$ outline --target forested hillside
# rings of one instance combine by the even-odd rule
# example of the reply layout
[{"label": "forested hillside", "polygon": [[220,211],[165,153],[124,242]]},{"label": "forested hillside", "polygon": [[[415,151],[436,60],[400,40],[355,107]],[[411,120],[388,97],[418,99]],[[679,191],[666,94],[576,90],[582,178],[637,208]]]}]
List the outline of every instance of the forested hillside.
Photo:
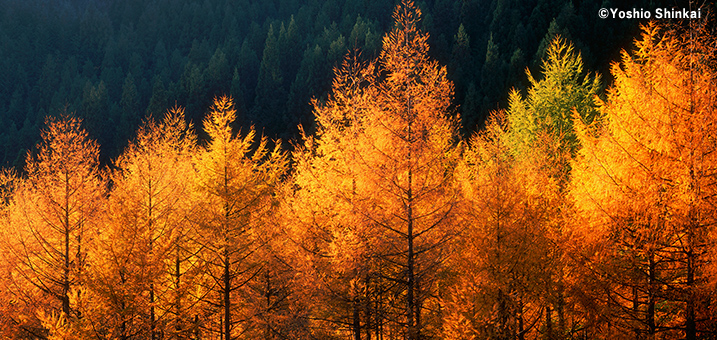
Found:
[{"label": "forested hillside", "polygon": [[[0,116],[0,164],[21,167],[25,152],[39,141],[39,131],[45,116],[72,112],[83,118],[88,131],[101,145],[101,162],[117,157],[147,114],[160,117],[169,106],[185,106],[188,117],[197,125],[214,96],[226,94],[235,98],[238,114],[237,126],[256,126],[258,131],[272,138],[297,138],[297,124],[312,128],[310,98],[325,98],[331,85],[332,70],[349,50],[360,49],[366,57],[377,56],[382,37],[390,26],[393,1],[340,0],[318,1],[135,0],[117,1],[5,0],[0,8]],[[538,72],[538,65],[550,40],[556,33],[573,42],[582,54],[588,68],[608,73],[609,61],[617,59],[621,48],[629,48],[630,39],[638,33],[638,20],[602,20],[596,15],[601,5],[595,2],[551,0],[503,1],[428,0],[417,3],[425,15],[420,27],[430,34],[431,56],[448,67],[448,77],[455,85],[455,105],[462,116],[463,135],[467,136],[482,124],[489,111],[505,107],[510,87],[524,88],[527,84],[524,71],[527,66]],[[625,8],[646,6],[647,0],[619,4]]]},{"label": "forested hillside", "polygon": [[[717,338],[717,36],[710,6],[701,8],[704,18],[645,22],[616,59],[600,59],[573,31],[550,24],[524,62],[532,67],[515,71],[497,38],[506,27],[491,21],[483,63],[470,37],[476,25],[447,19],[445,25],[457,25],[452,44],[437,23],[441,6],[404,0],[387,8],[364,3],[365,15],[323,27],[330,19],[328,3],[291,7],[263,2],[246,7],[260,13],[286,14],[288,21],[266,19],[264,26],[228,19],[216,26],[193,21],[203,11],[221,13],[208,2],[200,4],[56,3],[15,4],[1,10],[20,28],[10,41],[19,44],[44,38],[32,29],[68,20],[46,31],[45,45],[55,48],[40,71],[22,66],[33,59],[1,70],[26,83],[3,82],[3,89],[14,88],[10,107],[26,110],[6,119],[13,134],[5,134],[8,149],[39,138],[33,149],[0,172],[0,337],[4,339],[355,339],[689,339]],[[175,38],[156,43],[152,58],[142,54],[145,32],[163,31],[163,10],[188,20],[166,32]],[[115,27],[114,18],[155,17],[160,19]],[[194,30],[207,34],[187,44],[189,55],[180,53],[181,43]],[[244,27],[250,34],[240,42],[222,31]],[[498,1],[489,13],[502,16],[512,5]],[[66,33],[75,17],[86,36]],[[79,58],[63,49],[105,51]],[[299,34],[305,29],[325,32],[314,41]],[[467,1],[447,13],[475,10]],[[589,67],[609,63],[607,74]],[[22,55],[23,49],[3,49],[1,53]],[[118,77],[122,86],[107,81],[103,77]],[[230,95],[212,95],[225,86]],[[149,69],[162,70],[147,80]],[[19,130],[14,119],[27,121]]]}]

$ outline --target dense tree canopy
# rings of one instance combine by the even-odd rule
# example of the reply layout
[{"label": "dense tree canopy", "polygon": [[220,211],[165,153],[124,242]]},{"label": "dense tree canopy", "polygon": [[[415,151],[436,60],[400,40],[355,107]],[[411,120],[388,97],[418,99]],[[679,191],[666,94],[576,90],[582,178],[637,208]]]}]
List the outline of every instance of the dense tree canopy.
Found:
[{"label": "dense tree canopy", "polygon": [[581,125],[581,139],[585,145],[575,162],[576,172],[572,191],[579,214],[587,220],[575,231],[594,246],[580,256],[595,272],[587,277],[604,286],[606,292],[589,292],[601,309],[614,323],[610,333],[623,337],[632,333],[651,338],[657,336],[680,337],[682,333],[689,339],[706,336],[714,331],[714,320],[709,308],[714,292],[710,282],[708,264],[714,250],[714,195],[715,147],[713,138],[715,125],[715,51],[713,46],[705,45],[701,38],[688,39],[651,24],[645,28],[634,55],[623,54],[622,64],[612,66],[616,81],[601,109],[600,122],[589,126]]},{"label": "dense tree canopy", "polygon": [[[169,105],[185,106],[187,116],[198,128],[214,96],[231,95],[237,104],[237,126],[248,128],[253,125],[270,138],[297,139],[299,122],[310,130],[313,121],[310,98],[325,98],[331,86],[331,70],[349,49],[361,48],[366,56],[376,56],[381,46],[381,36],[391,28],[391,11],[397,1],[336,0],[322,1],[130,0],[75,1],[7,0],[0,9],[0,128],[0,164],[21,167],[25,151],[37,143],[44,116],[72,112],[83,118],[89,135],[101,144],[101,162],[106,164],[119,155],[148,113],[160,118]],[[589,1],[533,0],[529,1],[425,0],[416,3],[425,15],[420,27],[429,34],[430,54],[448,68],[448,77],[455,85],[455,105],[462,118],[465,137],[481,126],[489,111],[506,105],[510,87],[523,88],[529,84],[523,70],[529,66],[537,73],[545,50],[556,34],[570,40],[582,51],[586,67],[607,73],[610,62],[638,31],[636,20],[600,20],[597,15],[599,4]],[[648,8],[648,1],[631,1],[629,6]]]},{"label": "dense tree canopy", "polygon": [[[11,339],[587,339],[708,339],[717,336],[715,311],[717,172],[717,65],[714,24],[706,19],[645,24],[633,47],[612,64],[609,78],[591,70],[593,55],[575,28],[576,13],[591,6],[566,4],[552,22],[542,21],[547,4],[540,0],[527,21],[512,28],[497,21],[518,22],[523,6],[497,0],[481,24],[465,18],[482,6],[469,1],[399,2],[393,10],[393,22],[370,19],[387,11],[386,5],[333,1],[301,5],[287,1],[242,4],[189,3],[166,1],[48,3],[43,25],[56,28],[75,23],[86,35],[72,35],[58,29],[44,35],[18,35],[17,43],[37,38],[54,47],[38,77],[22,67],[2,69],[18,86],[9,94],[7,148],[29,141],[37,119],[46,116],[37,145],[23,156],[24,166],[0,171],[0,337]],[[530,27],[547,27],[546,38],[533,48],[524,42],[506,59],[503,37],[543,37]],[[0,17],[32,21],[31,2],[0,8]],[[484,108],[502,102],[472,137],[472,111]],[[173,28],[167,41],[154,44],[140,32],[163,30],[161,23]],[[180,26],[148,20],[169,10],[187,20]],[[291,152],[276,136],[293,134],[284,125],[297,129]],[[269,12],[284,19],[266,19],[263,27],[251,20]],[[483,40],[470,38],[483,25],[490,28]],[[24,21],[0,21],[0,26],[24,27]],[[66,47],[83,51],[82,58],[63,52]],[[485,58],[476,56],[476,41],[485,47]],[[521,69],[536,52],[534,69]],[[186,40],[199,31],[203,39]],[[212,95],[227,88],[232,95]],[[142,49],[152,45],[151,59]]]},{"label": "dense tree canopy", "polygon": [[[296,184],[299,188],[298,196],[303,197],[322,191],[319,201],[304,201],[307,209],[321,209],[332,200],[341,206],[334,215],[326,216],[325,225],[315,225],[307,218],[305,228],[325,228],[335,238],[322,245],[321,257],[327,257],[343,268],[328,267],[323,275],[329,276],[336,272],[344,273],[334,285],[345,284],[345,295],[340,297],[345,301],[355,337],[387,334],[414,339],[438,332],[424,320],[433,318],[433,309],[437,304],[437,271],[445,256],[443,246],[451,236],[457,197],[452,173],[446,170],[455,166],[460,150],[457,144],[457,124],[449,109],[453,88],[446,76],[446,69],[428,56],[427,34],[419,29],[421,13],[413,3],[405,2],[393,13],[397,24],[385,37],[378,61],[365,63],[349,57],[337,72],[332,93],[326,103],[315,102],[316,117],[318,122],[317,137],[309,137],[306,148],[297,153]],[[370,301],[390,301],[377,310]],[[372,329],[371,324],[382,324],[385,330]]]}]

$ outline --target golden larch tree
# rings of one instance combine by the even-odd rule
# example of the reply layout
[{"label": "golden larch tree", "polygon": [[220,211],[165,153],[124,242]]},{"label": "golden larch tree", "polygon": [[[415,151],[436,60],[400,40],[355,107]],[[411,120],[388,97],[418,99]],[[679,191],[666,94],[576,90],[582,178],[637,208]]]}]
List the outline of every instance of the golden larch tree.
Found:
[{"label": "golden larch tree", "polygon": [[[314,136],[304,136],[304,144],[294,152],[295,172],[287,191],[285,209],[289,211],[288,226],[290,237],[300,244],[304,259],[300,265],[302,285],[313,288],[308,292],[314,299],[308,301],[314,321],[314,336],[340,336],[348,333],[359,339],[362,331],[369,335],[373,332],[378,337],[383,321],[381,315],[386,313],[384,306],[385,283],[380,280],[380,269],[371,248],[375,231],[368,219],[355,209],[353,202],[360,199],[356,184],[356,175],[352,169],[354,158],[346,154],[355,144],[349,125],[357,123],[357,113],[362,111],[364,88],[359,84],[373,78],[371,72],[375,67],[373,63],[360,63],[358,54],[352,54],[344,60],[342,67],[336,69],[330,101],[324,105],[314,100],[315,111],[318,128]],[[349,325],[337,329],[335,325]]]},{"label": "golden larch tree", "polygon": [[[508,134],[509,128],[503,111],[492,113],[483,131],[472,138],[456,171],[462,187],[463,197],[460,208],[460,222],[462,233],[454,245],[453,257],[449,260],[454,276],[450,290],[444,296],[445,306],[443,332],[445,339],[493,338],[500,339],[525,339],[539,336],[542,331],[540,321],[547,312],[548,299],[545,287],[551,279],[551,268],[556,265],[550,258],[551,247],[548,236],[549,209],[555,197],[555,180],[542,169],[545,165],[536,157],[517,159],[511,149]],[[550,139],[537,137],[548,145]]]},{"label": "golden larch tree", "polygon": [[394,12],[395,27],[383,38],[383,48],[377,61],[362,64],[357,57],[350,57],[336,73],[331,97],[326,103],[313,102],[318,126],[316,136],[307,138],[305,149],[297,153],[297,173],[295,177],[298,190],[320,196],[305,201],[320,212],[304,212],[308,228],[315,228],[306,235],[324,245],[309,248],[328,258],[328,263],[321,261],[315,267],[319,272],[339,267],[340,277],[327,273],[318,274],[336,278],[343,286],[327,287],[330,294],[341,292],[338,307],[324,312],[334,315],[356,340],[361,334],[416,339],[438,333],[440,322],[437,296],[439,273],[446,255],[446,245],[455,231],[452,224],[458,197],[452,174],[460,149],[457,137],[457,123],[450,111],[453,87],[446,77],[446,69],[428,57],[428,35],[418,28],[421,12],[412,1],[403,1]]},{"label": "golden larch tree", "polygon": [[198,181],[196,190],[203,203],[196,216],[202,236],[203,251],[201,256],[209,276],[205,284],[210,312],[217,316],[210,318],[203,327],[213,334],[219,334],[222,339],[230,340],[241,334],[251,334],[257,330],[249,321],[257,312],[246,303],[251,293],[248,284],[262,273],[262,259],[258,257],[262,234],[267,232],[265,219],[272,202],[274,189],[287,167],[287,158],[278,141],[274,148],[269,148],[267,139],[263,136],[256,144],[255,140],[256,132],[252,129],[245,135],[235,134],[231,127],[237,117],[232,98],[224,96],[215,99],[208,116],[204,120],[204,130],[209,138],[209,144],[197,156]]},{"label": "golden larch tree", "polygon": [[574,179],[571,190],[579,215],[584,219],[575,225],[576,236],[584,246],[578,253],[583,262],[585,279],[600,283],[598,289],[589,291],[594,311],[603,315],[609,330],[604,337],[677,338],[695,339],[714,332],[714,315],[708,306],[714,303],[714,289],[709,284],[709,264],[714,253],[715,198],[717,163],[714,140],[716,125],[714,35],[683,34],[650,24],[644,27],[633,54],[623,53],[622,61],[611,68],[616,81],[601,109],[601,123],[581,127],[580,140],[584,147],[574,165]]},{"label": "golden larch tree", "polygon": [[183,108],[170,109],[160,123],[150,117],[138,131],[136,136],[115,163],[115,169],[111,174],[112,186],[106,217],[107,228],[98,240],[92,278],[94,298],[103,303],[94,314],[96,327],[121,339],[128,339],[138,334],[145,334],[154,340],[164,335],[186,335],[191,329],[188,319],[197,314],[189,307],[197,304],[192,295],[193,281],[198,271],[196,234],[189,219],[196,204],[192,194],[195,173],[191,161],[197,146],[192,125],[186,123]]},{"label": "golden larch tree", "polygon": [[83,319],[81,307],[74,303],[82,293],[87,273],[88,253],[90,245],[99,234],[98,215],[104,203],[106,188],[98,167],[99,148],[95,142],[89,139],[78,118],[68,115],[47,118],[45,129],[41,132],[42,140],[36,152],[28,154],[25,169],[26,177],[16,179],[14,191],[6,211],[7,242],[14,257],[14,267],[10,269],[14,299],[18,310],[28,312],[24,315],[15,315],[19,320],[32,320],[39,316],[46,327],[41,327],[36,323],[23,326],[23,332],[32,336],[47,336],[49,327],[49,336],[59,336],[66,331],[71,319]]}]

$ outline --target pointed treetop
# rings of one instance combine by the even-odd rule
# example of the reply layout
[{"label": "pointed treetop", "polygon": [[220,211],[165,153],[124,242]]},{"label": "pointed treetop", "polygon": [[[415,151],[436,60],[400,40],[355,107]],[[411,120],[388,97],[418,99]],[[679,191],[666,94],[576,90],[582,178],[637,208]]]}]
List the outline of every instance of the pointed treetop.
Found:
[{"label": "pointed treetop", "polygon": [[232,132],[231,125],[236,119],[236,110],[232,99],[225,95],[220,97],[215,98],[211,107],[209,115],[207,115],[203,121],[204,129],[214,143],[216,138],[221,138],[227,141],[232,137]]},{"label": "pointed treetop", "polygon": [[573,124],[574,117],[587,124],[591,123],[595,118],[597,114],[595,99],[602,87],[600,74],[585,73],[580,53],[576,52],[572,44],[557,35],[546,50],[546,57],[542,63],[542,79],[536,79],[528,69],[526,72],[530,85],[525,98],[516,90],[511,92],[509,101],[508,120],[511,127],[511,143],[516,154],[524,154],[531,153],[538,136],[542,133],[548,134],[559,140],[562,148],[574,156],[579,146],[576,140]]},{"label": "pointed treetop", "polygon": [[191,153],[196,146],[196,136],[193,131],[193,125],[186,120],[184,108],[176,106],[167,111],[162,121],[158,123],[150,114],[138,129],[135,137],[123,153],[119,157],[116,162],[118,168],[126,168],[137,161],[136,157],[145,157],[139,155],[156,155],[161,157],[166,152],[186,155]]},{"label": "pointed treetop", "polygon": [[59,117],[46,117],[46,128],[41,131],[42,140],[34,157],[28,151],[28,161],[25,169],[28,174],[35,174],[48,172],[67,171],[72,172],[73,170],[67,167],[74,167],[78,164],[84,164],[91,169],[96,168],[99,163],[99,147],[95,141],[90,139],[85,129],[81,126],[82,120],[72,114],[64,114]]},{"label": "pointed treetop", "polygon": [[397,7],[393,15],[395,22],[394,29],[383,38],[383,49],[380,55],[385,67],[388,71],[403,70],[409,74],[420,65],[428,62],[428,54],[429,46],[427,42],[429,35],[423,32],[418,28],[418,24],[421,19],[421,10],[410,0],[403,0]]}]

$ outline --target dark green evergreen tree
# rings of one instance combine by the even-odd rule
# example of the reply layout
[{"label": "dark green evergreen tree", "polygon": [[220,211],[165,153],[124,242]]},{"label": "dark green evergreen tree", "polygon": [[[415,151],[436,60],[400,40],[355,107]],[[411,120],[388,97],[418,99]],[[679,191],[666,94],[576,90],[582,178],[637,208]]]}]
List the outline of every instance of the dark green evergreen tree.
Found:
[{"label": "dark green evergreen tree", "polygon": [[266,134],[275,136],[284,127],[285,121],[282,116],[284,115],[284,104],[287,98],[287,93],[283,86],[283,76],[281,72],[281,49],[286,46],[279,46],[279,42],[273,24],[269,26],[262,57],[256,88],[256,94],[252,117],[252,122],[264,129]]},{"label": "dark green evergreen tree", "polygon": [[117,135],[120,140],[123,141],[129,140],[134,133],[135,128],[139,125],[140,120],[143,115],[140,109],[138,94],[134,79],[132,73],[128,73],[123,86],[122,95],[120,102],[120,111],[121,109],[119,124],[117,128]]}]

